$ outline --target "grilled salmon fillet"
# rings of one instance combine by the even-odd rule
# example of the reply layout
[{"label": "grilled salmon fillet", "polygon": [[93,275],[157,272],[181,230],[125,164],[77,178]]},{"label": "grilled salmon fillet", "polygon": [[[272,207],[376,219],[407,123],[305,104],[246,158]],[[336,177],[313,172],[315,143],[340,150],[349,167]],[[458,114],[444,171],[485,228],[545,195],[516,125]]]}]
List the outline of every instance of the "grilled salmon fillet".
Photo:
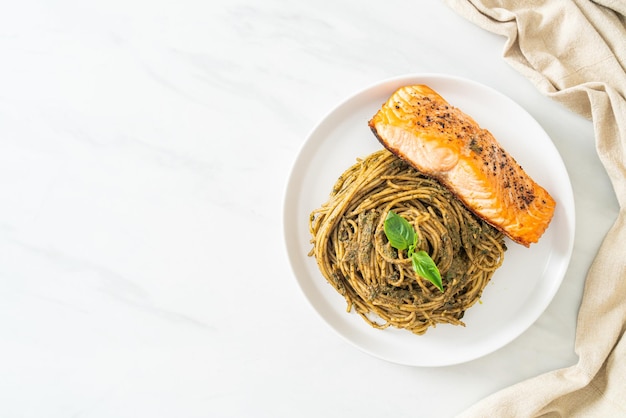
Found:
[{"label": "grilled salmon fillet", "polygon": [[549,225],[555,209],[555,201],[546,190],[536,183],[501,146],[489,131],[480,127],[472,118],[448,103],[436,92],[424,84],[401,87],[395,92],[369,122],[369,126],[382,145],[423,173],[437,179],[462,201],[470,210],[502,232],[514,241],[527,247],[537,242]]}]

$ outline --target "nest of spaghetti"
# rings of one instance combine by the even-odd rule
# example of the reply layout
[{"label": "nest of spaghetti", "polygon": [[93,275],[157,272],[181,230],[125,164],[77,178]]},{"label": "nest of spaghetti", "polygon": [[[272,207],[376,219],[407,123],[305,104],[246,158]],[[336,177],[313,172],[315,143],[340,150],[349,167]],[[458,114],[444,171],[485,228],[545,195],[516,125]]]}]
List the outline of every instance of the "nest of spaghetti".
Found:
[{"label": "nest of spaghetti", "polygon": [[[430,328],[442,323],[465,326],[462,319],[466,310],[476,303],[496,270],[502,264],[506,248],[503,234],[468,210],[453,194],[435,180],[422,174],[388,150],[384,149],[359,160],[339,177],[327,202],[311,213],[309,223],[313,247],[309,255],[314,256],[323,276],[347,302],[347,311],[355,310],[370,326],[381,329],[391,326],[407,330],[419,335],[423,334]],[[444,287],[443,292],[416,273],[405,251],[398,251],[391,246],[384,232],[384,221],[389,211],[393,211],[407,220],[414,228],[419,237],[418,249],[426,251],[439,269]]]}]

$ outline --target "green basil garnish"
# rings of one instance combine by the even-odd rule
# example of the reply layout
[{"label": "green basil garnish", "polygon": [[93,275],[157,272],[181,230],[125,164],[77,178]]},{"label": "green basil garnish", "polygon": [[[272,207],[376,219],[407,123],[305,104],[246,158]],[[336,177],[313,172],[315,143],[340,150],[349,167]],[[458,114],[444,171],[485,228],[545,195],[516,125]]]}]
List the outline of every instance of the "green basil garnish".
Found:
[{"label": "green basil garnish", "polygon": [[405,219],[392,211],[389,211],[384,223],[384,231],[389,241],[391,246],[399,250],[404,250],[416,245],[417,235],[409,222]]},{"label": "green basil garnish", "polygon": [[417,274],[422,277],[426,279],[435,285],[439,290],[443,292],[443,287],[440,273],[436,265],[430,256],[429,256],[425,251],[421,250],[413,253],[411,258],[413,267]]},{"label": "green basil garnish", "polygon": [[432,259],[426,252],[422,250],[415,252],[418,242],[418,235],[410,223],[405,219],[392,211],[389,211],[384,222],[384,231],[391,246],[399,250],[407,250],[407,256],[411,259],[413,268],[419,276],[433,283],[439,290],[443,292],[443,287],[440,273],[436,265]]}]

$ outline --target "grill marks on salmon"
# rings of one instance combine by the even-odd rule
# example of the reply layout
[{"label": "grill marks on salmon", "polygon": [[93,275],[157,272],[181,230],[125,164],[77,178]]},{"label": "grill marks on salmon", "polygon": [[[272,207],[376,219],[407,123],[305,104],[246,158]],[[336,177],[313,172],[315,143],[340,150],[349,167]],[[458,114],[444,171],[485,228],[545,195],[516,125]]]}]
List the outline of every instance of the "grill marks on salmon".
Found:
[{"label": "grill marks on salmon", "polygon": [[532,243],[536,243],[546,230],[553,216],[556,202],[547,191],[535,182],[501,146],[489,131],[480,127],[472,118],[450,104],[437,93],[425,85],[414,85],[400,88],[388,100],[369,122],[369,126],[382,145],[423,173],[437,179],[478,216],[498,229],[514,241],[528,247]]}]

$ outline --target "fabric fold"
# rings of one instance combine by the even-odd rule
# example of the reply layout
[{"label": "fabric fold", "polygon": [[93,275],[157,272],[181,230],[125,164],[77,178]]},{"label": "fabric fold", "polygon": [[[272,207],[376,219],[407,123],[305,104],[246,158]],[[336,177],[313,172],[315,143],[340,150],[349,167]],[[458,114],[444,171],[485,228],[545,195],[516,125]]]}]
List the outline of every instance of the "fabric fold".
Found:
[{"label": "fabric fold", "polygon": [[577,323],[575,349],[579,357],[578,363],[570,367],[546,373],[504,389],[486,398],[462,413],[458,417],[603,417],[626,416],[626,303],[622,300],[626,294],[626,245],[620,241],[626,233],[626,2],[610,0],[529,1],[513,0],[473,0],[465,1],[445,0],[449,7],[470,21],[486,30],[507,37],[502,55],[508,63],[527,78],[544,94],[593,122],[596,149],[612,183],[620,208],[617,219],[605,237],[587,274]]}]

